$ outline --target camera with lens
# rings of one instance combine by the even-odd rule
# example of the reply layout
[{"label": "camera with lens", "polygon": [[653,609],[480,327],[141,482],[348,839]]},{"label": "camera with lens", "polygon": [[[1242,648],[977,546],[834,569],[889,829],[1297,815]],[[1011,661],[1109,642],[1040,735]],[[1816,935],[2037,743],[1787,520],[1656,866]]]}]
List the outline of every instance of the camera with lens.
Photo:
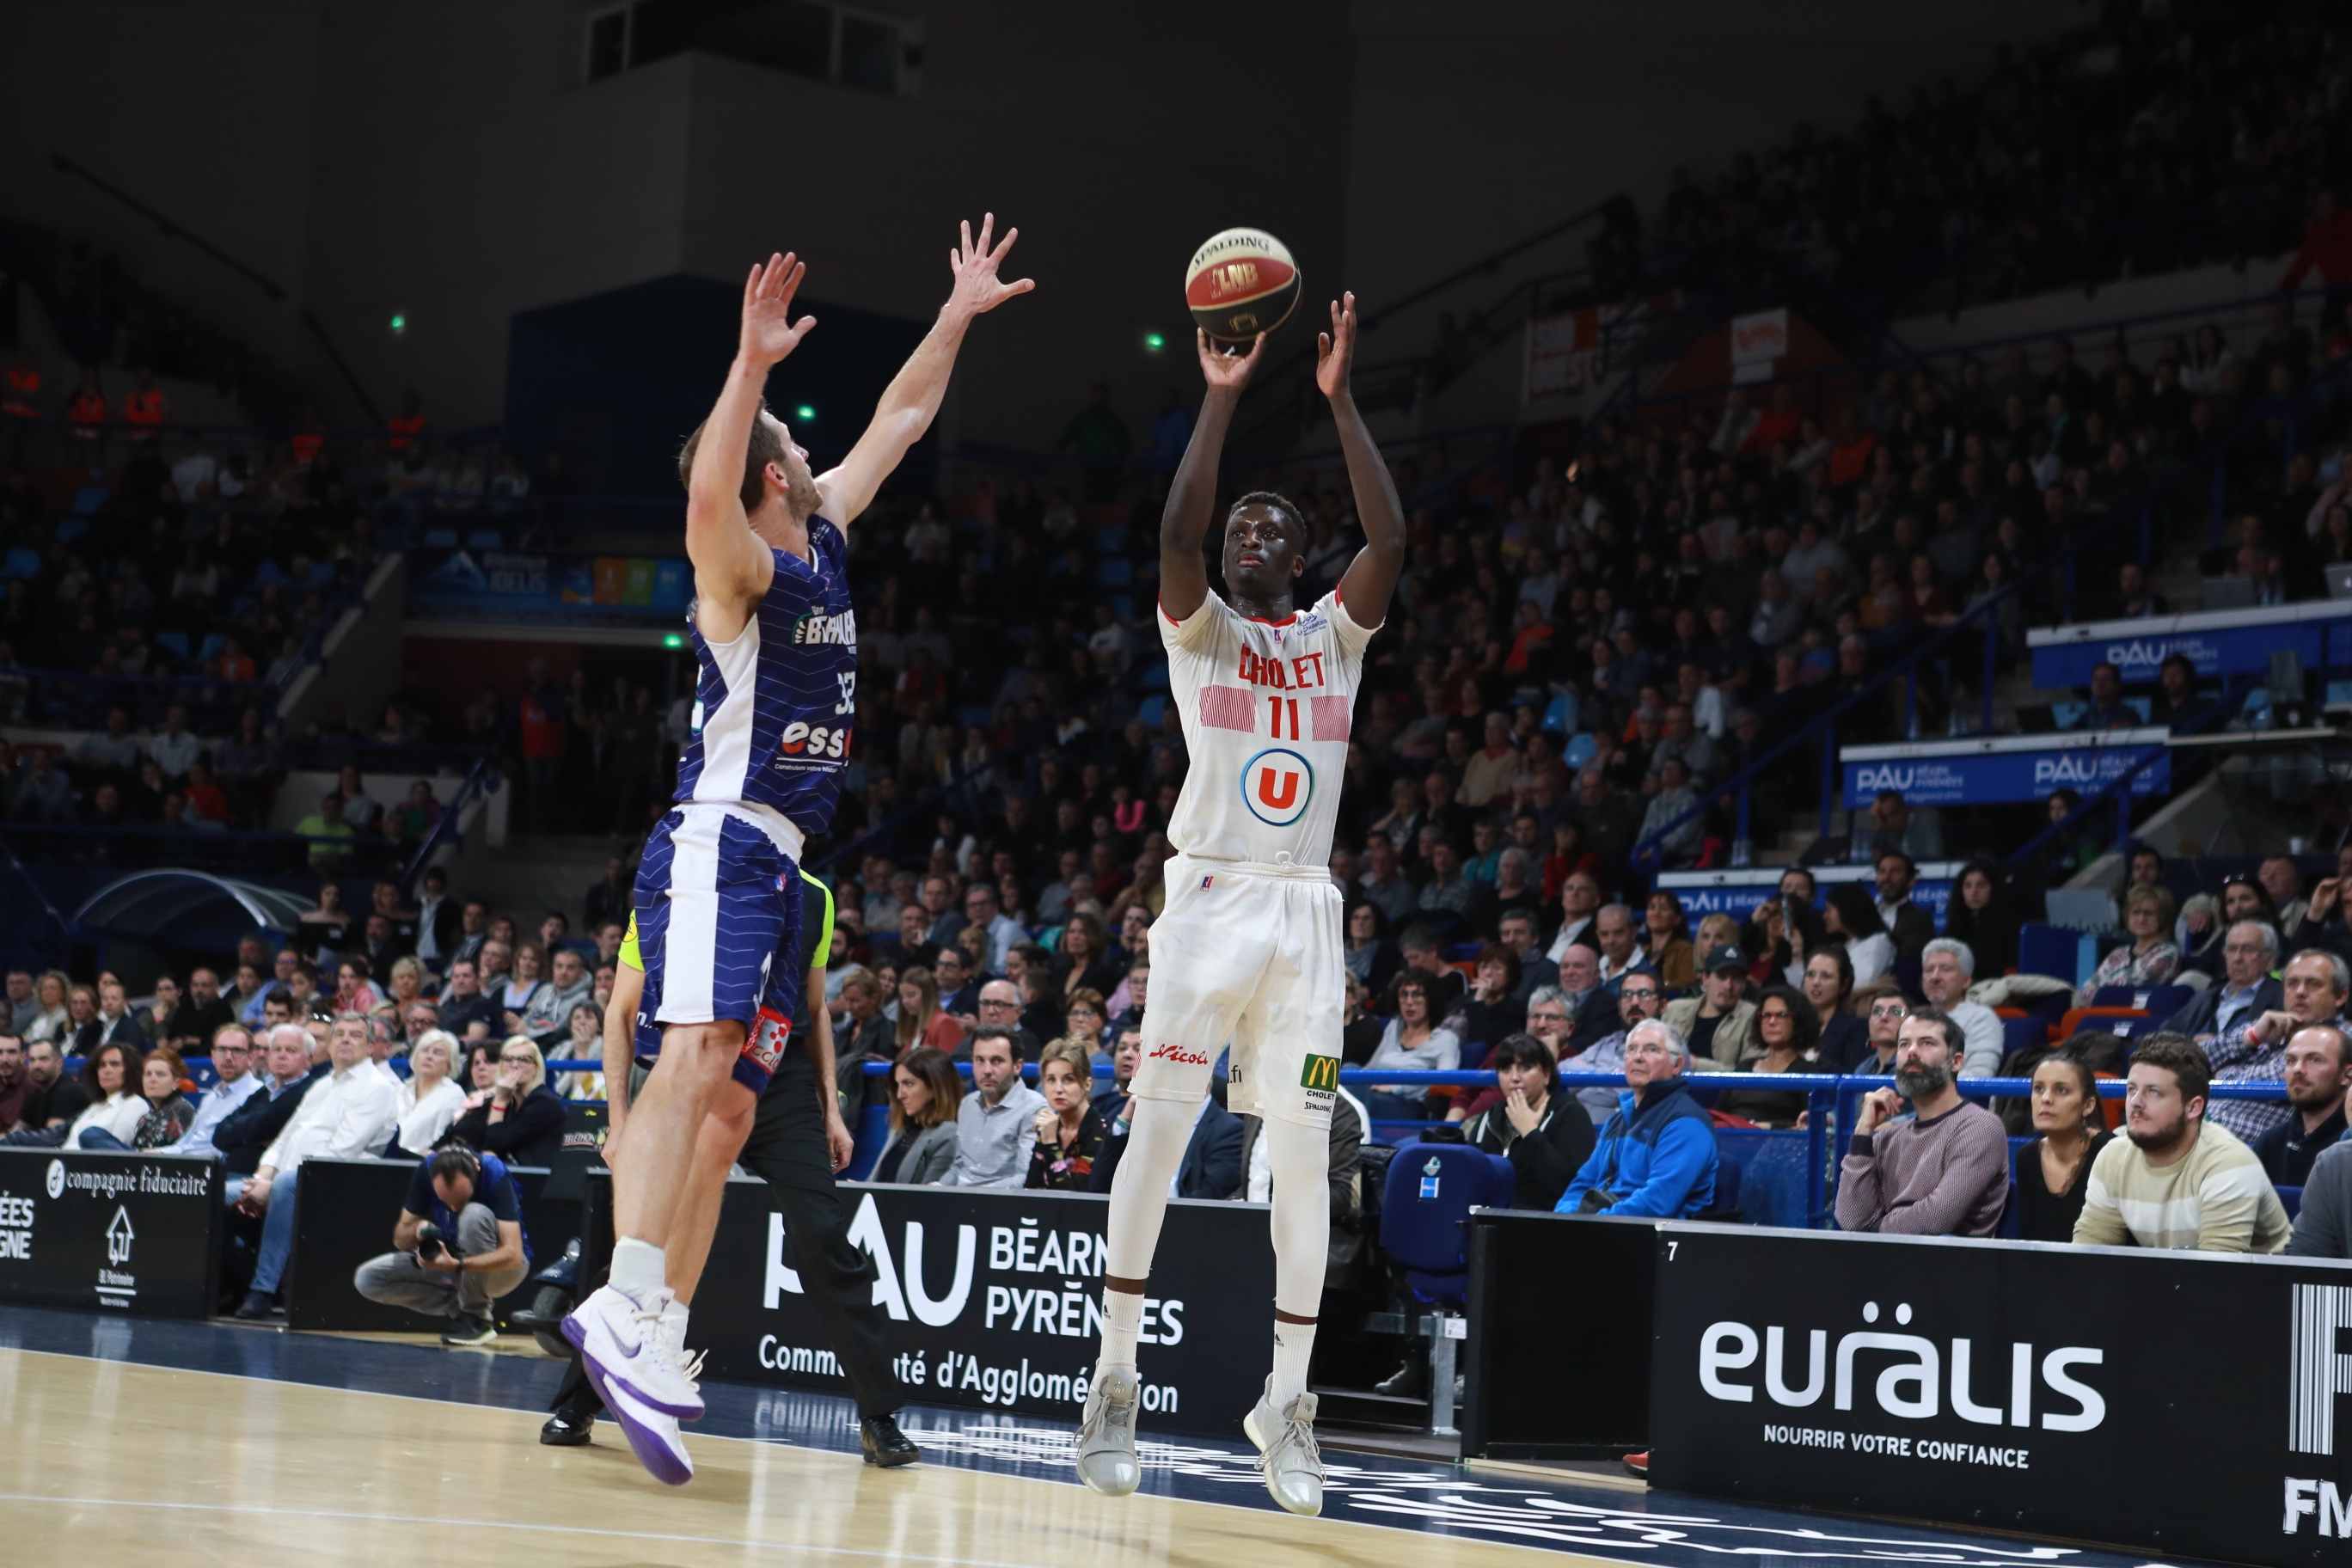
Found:
[{"label": "camera with lens", "polygon": [[420,1264],[433,1260],[445,1254],[454,1260],[460,1256],[455,1247],[449,1246],[437,1225],[428,1221],[419,1225],[416,1231],[417,1246],[417,1257]]}]

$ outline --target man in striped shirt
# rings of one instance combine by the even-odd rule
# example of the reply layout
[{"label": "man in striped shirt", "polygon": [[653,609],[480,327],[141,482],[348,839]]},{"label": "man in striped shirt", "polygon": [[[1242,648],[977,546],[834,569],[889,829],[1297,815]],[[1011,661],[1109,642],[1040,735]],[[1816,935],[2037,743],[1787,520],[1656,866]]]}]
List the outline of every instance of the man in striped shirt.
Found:
[{"label": "man in striped shirt", "polygon": [[[2294,956],[2282,972],[2284,1006],[2242,1018],[2206,1047],[2213,1082],[2284,1082],[2284,1052],[2289,1038],[2303,1027],[2323,1024],[2348,1026],[2343,1012],[2352,997],[2352,968],[2344,958],[2325,950],[2310,949]],[[2226,1100],[2214,1104],[2210,1120],[2250,1146],[2287,1121],[2291,1110],[2284,1100]]]},{"label": "man in striped shirt", "polygon": [[2282,1252],[2291,1228],[2283,1205],[2252,1152],[2235,1134],[2205,1116],[2211,1070],[2203,1048],[2184,1035],[2160,1031],[2142,1040],[2128,1072],[2125,1139],[2112,1140],[2099,1153],[2089,1176],[2085,1203],[2074,1232],[2074,1243],[2226,1252]]}]

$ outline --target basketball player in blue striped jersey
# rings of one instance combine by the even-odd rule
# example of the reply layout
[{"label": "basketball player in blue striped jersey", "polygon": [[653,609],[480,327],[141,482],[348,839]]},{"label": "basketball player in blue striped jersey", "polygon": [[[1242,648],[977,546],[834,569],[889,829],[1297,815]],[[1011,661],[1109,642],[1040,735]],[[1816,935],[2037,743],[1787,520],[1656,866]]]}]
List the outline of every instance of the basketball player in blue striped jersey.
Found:
[{"label": "basketball player in blue striped jersey", "polygon": [[615,1237],[608,1282],[563,1321],[596,1391],[622,1421],[666,1425],[701,1415],[672,1267],[699,1273],[727,1178],[791,1028],[799,992],[800,862],[806,839],[829,826],[856,720],[856,635],[847,581],[845,532],[935,416],[971,321],[1034,284],[1002,281],[998,270],[1018,231],[992,245],[992,216],[950,252],[955,284],[932,329],[885,392],[870,426],[838,468],[813,477],[803,450],[763,404],[765,378],[816,323],[790,314],[805,268],[788,254],[754,268],[746,284],[738,353],[714,411],[686,442],[679,462],[688,490],[687,544],[697,583],[688,625],[698,669],[691,734],[681,759],[675,805],[648,838],[633,897],[645,984],[637,1017],[637,1052],[656,1061],[614,1152]]}]

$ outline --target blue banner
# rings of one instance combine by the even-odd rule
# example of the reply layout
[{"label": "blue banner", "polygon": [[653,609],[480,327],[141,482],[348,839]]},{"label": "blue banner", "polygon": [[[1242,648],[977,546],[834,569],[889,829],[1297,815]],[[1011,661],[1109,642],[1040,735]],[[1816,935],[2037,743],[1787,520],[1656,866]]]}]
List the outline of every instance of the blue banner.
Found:
[{"label": "blue banner", "polygon": [[583,619],[676,620],[683,617],[691,596],[691,570],[684,559],[460,550],[415,552],[411,558],[409,601],[411,611]]},{"label": "blue banner", "polygon": [[2324,669],[2352,662],[2352,600],[2327,599],[2280,606],[2075,625],[2030,632],[2035,688],[2040,690],[2087,687],[2093,668],[2101,662],[2116,664],[2126,683],[2155,682],[2163,661],[2176,653],[2189,658],[2200,678],[2266,673],[2273,651],[2296,650],[2306,668]]},{"label": "blue banner", "polygon": [[[2063,786],[2087,797],[2127,773],[2151,747],[2162,750],[2168,736],[2163,729],[2147,728],[2095,732],[1843,748],[1844,798],[1864,802],[1883,790],[1898,790],[1912,807],[2043,801]],[[2169,792],[2169,757],[2167,752],[2132,777],[2127,790],[2136,796]]]}]

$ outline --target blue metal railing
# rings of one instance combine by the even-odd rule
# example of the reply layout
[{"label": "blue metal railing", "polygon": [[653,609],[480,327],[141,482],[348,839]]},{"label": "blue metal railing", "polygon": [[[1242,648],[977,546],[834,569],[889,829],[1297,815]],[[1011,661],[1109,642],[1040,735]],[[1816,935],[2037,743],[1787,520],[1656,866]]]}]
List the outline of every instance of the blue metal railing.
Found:
[{"label": "blue metal railing", "polygon": [[[1692,1071],[1685,1075],[1695,1091],[1708,1093],[1735,1089],[1795,1093],[1806,1097],[1806,1224],[1812,1228],[1827,1228],[1833,1207],[1839,1165],[1851,1142],[1855,1103],[1864,1094],[1897,1085],[1892,1077],[1876,1075],[1785,1074]],[[1339,1081],[1344,1088],[1495,1088],[1499,1080],[1492,1070],[1412,1071],[1350,1067],[1340,1069]],[[855,1130],[859,1152],[849,1169],[858,1177],[869,1171],[887,1140],[887,1111],[875,1108],[864,1110]],[[1963,1078],[1957,1086],[1969,1100],[2030,1098],[2031,1079],[2011,1078]],[[2207,1091],[2209,1099],[2282,1102],[2287,1098],[2284,1082],[2213,1083]],[[1591,1088],[1622,1089],[1629,1087],[1623,1074],[1561,1071],[1558,1079],[1564,1092]],[[550,1060],[545,1065],[547,1072],[601,1072],[602,1061]],[[2123,1100],[2128,1088],[2121,1079],[2099,1079],[2095,1085],[2101,1099]],[[1405,1131],[1439,1124],[1428,1121],[1378,1121],[1375,1131]],[[866,1077],[882,1077],[895,1069],[893,1063],[867,1059],[860,1068]],[[1097,1061],[1093,1071],[1098,1084],[1114,1079],[1112,1066]],[[1038,1068],[1032,1063],[1023,1068],[1024,1080],[1034,1084]],[[970,1079],[970,1063],[958,1063],[959,1073]]]},{"label": "blue metal railing", "polygon": [[402,898],[414,899],[416,889],[436,853],[445,847],[463,846],[464,833],[459,819],[477,799],[485,800],[502,787],[506,781],[488,753],[479,754],[462,784],[445,805],[438,820],[407,861],[401,874]]}]

